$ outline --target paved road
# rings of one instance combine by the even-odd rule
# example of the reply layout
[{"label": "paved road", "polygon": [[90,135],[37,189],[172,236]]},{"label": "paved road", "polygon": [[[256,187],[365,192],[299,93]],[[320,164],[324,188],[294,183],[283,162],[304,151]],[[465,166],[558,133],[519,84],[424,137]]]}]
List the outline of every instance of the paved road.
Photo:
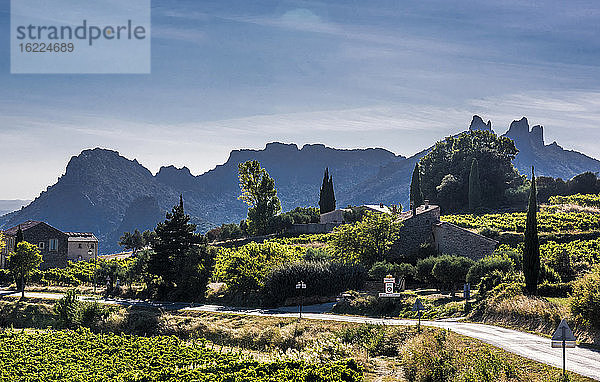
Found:
[{"label": "paved road", "polygon": [[[422,325],[449,329],[459,334],[478,339],[512,353],[562,369],[562,349],[552,349],[550,339],[531,334],[489,325],[461,322],[449,320],[438,321],[422,321]],[[272,309],[251,309],[230,307],[214,305],[199,305],[184,303],[154,302],[138,300],[114,299],[100,299],[102,303],[126,306],[157,307],[164,309],[202,311],[220,313],[231,313],[258,316],[287,317],[298,317],[297,308],[291,307]],[[360,323],[365,323],[391,325],[416,325],[416,320],[385,319],[327,314],[333,304],[322,304],[305,307],[303,317],[308,319]],[[567,369],[581,375],[600,380],[600,351],[577,347],[573,349],[567,349]],[[63,294],[54,293],[26,292],[26,297],[35,298],[57,299],[61,298]],[[19,293],[0,289],[0,297],[20,297]],[[83,300],[90,299],[85,297],[79,297]]]}]

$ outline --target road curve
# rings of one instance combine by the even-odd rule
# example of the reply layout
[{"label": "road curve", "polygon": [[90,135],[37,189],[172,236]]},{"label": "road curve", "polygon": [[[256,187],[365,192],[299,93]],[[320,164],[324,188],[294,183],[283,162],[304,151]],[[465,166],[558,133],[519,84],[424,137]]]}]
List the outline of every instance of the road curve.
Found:
[{"label": "road curve", "polygon": [[[551,348],[551,341],[547,338],[532,334],[490,325],[453,321],[442,320],[438,321],[422,321],[422,325],[447,329],[459,334],[474,338],[520,356],[562,369],[562,349]],[[153,307],[171,310],[184,310],[264,316],[289,318],[299,316],[294,308],[268,309],[255,309],[239,308],[215,305],[201,305],[184,303],[154,302],[149,301],[108,298],[97,300],[102,303],[125,306]],[[308,319],[345,322],[408,326],[418,324],[415,320],[336,315],[322,312],[329,310],[332,304],[306,307],[302,317]],[[571,349],[567,349],[566,357],[567,361],[567,370],[600,381],[600,351],[579,347]],[[34,298],[57,299],[61,298],[63,294],[53,293],[26,292],[26,297]],[[0,290],[0,297],[20,297],[19,293],[6,290]],[[79,297],[83,300],[90,299],[85,297]]]}]

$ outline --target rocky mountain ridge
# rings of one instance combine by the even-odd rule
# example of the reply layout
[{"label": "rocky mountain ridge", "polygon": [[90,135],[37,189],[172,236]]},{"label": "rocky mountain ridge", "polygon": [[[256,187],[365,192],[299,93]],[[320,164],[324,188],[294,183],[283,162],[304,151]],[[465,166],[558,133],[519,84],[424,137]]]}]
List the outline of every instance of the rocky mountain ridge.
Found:
[{"label": "rocky mountain ridge", "polygon": [[[323,168],[328,167],[333,178],[338,206],[355,205],[366,203],[407,204],[411,174],[416,162],[430,151],[431,147],[407,158],[380,148],[341,150],[318,144],[297,145],[271,142],[262,150],[233,150],[226,162],[203,174],[195,176],[185,167],[164,166],[154,175],[136,160],[125,159],[115,151],[98,148],[84,151],[70,160],[63,176],[26,207],[0,218],[0,229],[16,225],[26,220],[43,220],[64,231],[93,231],[99,236],[105,253],[118,250],[117,241],[122,232],[153,227],[178,200],[179,194],[184,194],[186,209],[202,232],[225,222],[238,222],[246,216],[247,206],[238,199],[237,164],[247,160],[258,160],[274,178],[283,209],[288,210],[298,206],[317,206]],[[505,135],[513,140],[520,151],[514,163],[521,173],[529,173],[532,164],[536,166],[536,174],[568,178],[585,171],[600,172],[600,161],[574,151],[563,150],[556,142],[546,146],[543,139],[543,127],[538,125],[530,129],[526,117],[512,123]],[[491,121],[484,122],[479,116],[474,116],[468,129],[493,131]]]}]

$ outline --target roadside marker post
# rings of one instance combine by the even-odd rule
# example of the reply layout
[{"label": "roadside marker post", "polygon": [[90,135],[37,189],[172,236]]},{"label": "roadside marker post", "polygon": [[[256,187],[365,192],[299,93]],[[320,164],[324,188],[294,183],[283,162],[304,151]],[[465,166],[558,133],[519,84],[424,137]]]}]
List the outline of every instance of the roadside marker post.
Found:
[{"label": "roadside marker post", "polygon": [[421,329],[421,321],[422,311],[426,309],[419,298],[417,298],[413,306],[412,311],[416,311],[418,316],[419,321],[418,324],[418,330],[420,333]]},{"label": "roadside marker post", "polygon": [[576,339],[565,318],[560,323],[553,335],[551,340],[551,344],[552,348],[562,348],[563,352],[563,377],[566,373],[566,348],[576,348]]},{"label": "roadside marker post", "polygon": [[303,290],[306,289],[307,285],[301,279],[296,285],[296,289],[299,290],[301,299],[299,310],[299,319],[303,318],[302,317],[303,300],[304,294]]},{"label": "roadside marker post", "polygon": [[469,302],[470,298],[471,287],[470,283],[465,283],[463,289],[463,296],[465,300],[465,311],[467,311],[468,312],[470,308]]}]

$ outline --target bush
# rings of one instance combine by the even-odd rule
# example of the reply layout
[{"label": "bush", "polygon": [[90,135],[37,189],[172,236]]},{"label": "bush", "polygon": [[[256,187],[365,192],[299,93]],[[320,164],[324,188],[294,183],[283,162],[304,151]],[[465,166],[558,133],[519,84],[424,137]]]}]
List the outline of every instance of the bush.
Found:
[{"label": "bush", "polygon": [[342,342],[361,346],[367,351],[370,356],[381,356],[394,357],[399,355],[399,351],[398,344],[404,343],[407,339],[414,335],[415,328],[409,327],[391,327],[383,325],[367,324],[363,325],[343,328],[336,335]]},{"label": "bush", "polygon": [[12,283],[13,279],[9,270],[7,269],[0,269],[0,284],[3,285],[8,285]]},{"label": "bush", "polygon": [[572,283],[562,283],[564,282],[556,283],[550,283],[546,282],[539,285],[538,288],[538,293],[540,296],[551,297],[567,297],[573,292]]},{"label": "bush", "polygon": [[265,279],[264,287],[261,293],[266,303],[275,305],[283,303],[287,298],[296,297],[300,294],[295,288],[295,284],[299,281],[306,282],[307,288],[303,292],[305,296],[333,296],[347,290],[356,290],[361,289],[366,278],[366,270],[360,265],[345,264],[334,262],[298,262],[294,263],[282,265],[272,270]]},{"label": "bush", "polygon": [[454,290],[456,285],[465,281],[468,270],[475,262],[468,258],[460,256],[444,255],[436,257],[429,257],[418,261],[416,267],[416,279],[431,286],[436,285],[446,287],[450,290]]},{"label": "bush", "polygon": [[294,247],[280,244],[273,242],[267,242],[260,244],[253,242],[241,247],[233,249],[221,248],[216,257],[216,262],[213,274],[213,280],[223,282],[227,284],[227,289],[229,293],[238,293],[242,294],[247,293],[258,292],[264,285],[267,275],[275,268],[286,263],[296,261],[300,259],[304,250],[300,247]]},{"label": "bush", "polygon": [[522,285],[524,282],[523,275],[513,272],[505,273],[499,270],[494,270],[482,277],[480,282],[478,285],[478,294],[481,299],[488,297],[488,294],[492,296],[500,296],[500,298],[506,297],[508,292],[508,297],[512,297],[513,293],[522,294]]},{"label": "bush", "polygon": [[402,313],[410,311],[412,304],[410,306],[404,299],[390,298],[381,298],[370,295],[366,295],[349,300],[341,301],[336,304],[333,309],[333,312],[343,314],[348,314],[378,317],[398,317]]},{"label": "bush", "polygon": [[55,303],[54,308],[55,313],[57,316],[57,321],[59,325],[64,328],[72,328],[79,325],[80,321],[80,314],[78,296],[75,290],[71,289],[60,299]]},{"label": "bush", "polygon": [[586,324],[600,329],[600,269],[598,266],[594,271],[586,275],[582,278],[574,282],[573,287],[573,292],[571,302],[571,310],[572,314]]},{"label": "bush", "polygon": [[446,331],[440,331],[432,335],[429,333],[424,333],[411,339],[402,353],[401,362],[406,379],[410,382],[445,382],[451,380],[457,370],[456,362],[456,346],[448,340]]},{"label": "bush", "polygon": [[467,282],[472,284],[473,286],[479,284],[481,278],[495,270],[497,270],[503,273],[508,273],[514,271],[514,263],[507,255],[492,255],[479,260],[469,268],[466,278]]},{"label": "bush", "polygon": [[468,258],[460,256],[444,255],[436,258],[436,262],[432,270],[432,274],[437,282],[446,287],[453,292],[456,288],[456,285],[460,283],[464,283],[466,279],[466,275],[469,269],[474,263],[474,261]]},{"label": "bush", "polygon": [[487,225],[482,226],[479,230],[478,228],[478,233],[489,238],[496,239],[500,236],[501,231],[497,228],[491,227]]},{"label": "bush", "polygon": [[408,281],[413,279],[416,271],[416,269],[413,265],[406,263],[388,263],[387,261],[375,262],[368,273],[369,279],[374,280],[380,281],[389,274],[398,279],[404,277]]},{"label": "bush", "polygon": [[552,267],[545,263],[541,263],[540,270],[539,278],[538,282],[541,283],[561,283],[562,281],[561,277]]},{"label": "bush", "polygon": [[426,257],[428,258],[418,260],[416,266],[416,273],[415,275],[418,280],[426,284],[432,284],[435,280],[434,276],[432,275],[432,271],[437,261],[436,257]]},{"label": "bush", "polygon": [[81,325],[89,328],[96,329],[100,321],[107,318],[110,312],[108,309],[104,308],[101,304],[96,301],[92,302],[82,303],[79,304],[80,314],[79,312]]},{"label": "bush", "polygon": [[332,257],[330,253],[326,250],[321,248],[308,248],[305,253],[303,257],[304,260],[309,262],[312,261],[327,261],[332,259]]}]

